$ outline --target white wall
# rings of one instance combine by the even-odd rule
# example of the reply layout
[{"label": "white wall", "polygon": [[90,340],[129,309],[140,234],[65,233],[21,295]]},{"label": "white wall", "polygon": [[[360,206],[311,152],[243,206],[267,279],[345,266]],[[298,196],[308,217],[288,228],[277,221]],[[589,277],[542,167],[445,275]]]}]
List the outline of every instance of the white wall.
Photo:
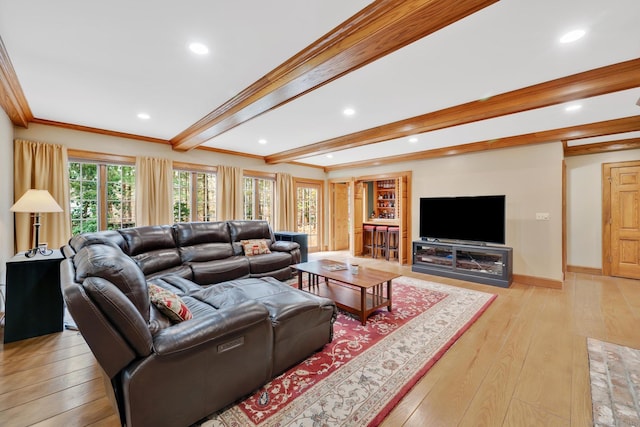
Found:
[{"label": "white wall", "polygon": [[4,301],[6,278],[6,261],[14,255],[13,215],[9,210],[13,203],[13,125],[3,109],[0,109],[0,291],[3,295],[0,299],[0,311],[4,311],[4,307],[2,303]]},{"label": "white wall", "polygon": [[141,141],[73,130],[37,124],[31,124],[28,129],[20,128],[15,128],[15,138],[24,139],[49,143],[62,144],[72,149],[131,156],[145,156],[167,158],[177,161],[215,166],[222,165],[242,167],[247,169],[273,173],[278,172],[289,173],[294,176],[322,180],[326,178],[323,169],[287,164],[267,165],[260,159],[229,155],[200,150],[192,150],[185,153],[173,151],[169,145]]},{"label": "white wall", "polygon": [[616,152],[570,157],[566,158],[567,175],[567,264],[572,266],[602,269],[602,164],[636,160],[640,160],[640,150],[629,150]]},{"label": "white wall", "polygon": [[[419,197],[433,196],[506,194],[506,245],[514,248],[514,273],[529,276],[554,280],[562,280],[562,164],[563,157],[562,146],[560,142],[466,154],[449,157],[393,164],[372,168],[330,172],[330,178],[353,177],[412,170],[411,218],[413,239],[417,239],[419,231]],[[550,221],[536,221],[534,215],[539,212],[550,213]]]}]

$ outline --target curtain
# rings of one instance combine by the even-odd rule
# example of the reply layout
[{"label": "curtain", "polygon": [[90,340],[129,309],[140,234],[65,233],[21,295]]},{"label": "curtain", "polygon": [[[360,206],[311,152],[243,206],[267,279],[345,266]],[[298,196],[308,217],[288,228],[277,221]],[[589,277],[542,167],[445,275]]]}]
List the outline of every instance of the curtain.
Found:
[{"label": "curtain", "polygon": [[[71,225],[69,203],[68,155],[66,146],[16,139],[14,143],[14,203],[29,189],[40,189],[47,190],[64,211],[60,213],[42,213],[40,219],[39,242],[48,244],[49,248],[58,248],[67,243],[71,235]],[[34,245],[34,234],[33,221],[29,213],[15,213],[15,236],[14,243],[16,252],[31,249]]]},{"label": "curtain", "polygon": [[243,209],[243,171],[241,168],[226,166],[217,166],[217,195],[216,208],[218,221],[240,219],[244,218]]},{"label": "curtain", "polygon": [[173,174],[172,161],[168,159],[161,159],[145,157],[136,157],[136,214],[136,226],[153,225],[173,224]]},{"label": "curtain", "polygon": [[276,214],[273,226],[275,231],[297,231],[296,222],[295,189],[294,179],[290,174],[282,173],[276,173],[276,196],[277,204],[275,208],[276,210]]}]

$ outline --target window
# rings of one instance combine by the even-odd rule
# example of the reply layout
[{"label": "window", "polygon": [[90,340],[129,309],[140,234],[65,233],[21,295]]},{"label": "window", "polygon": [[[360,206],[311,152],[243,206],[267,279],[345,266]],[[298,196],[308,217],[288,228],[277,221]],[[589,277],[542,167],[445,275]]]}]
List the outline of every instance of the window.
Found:
[{"label": "window", "polygon": [[274,180],[254,177],[244,177],[244,219],[251,220],[265,220],[271,223],[272,221],[274,186]]},{"label": "window", "polygon": [[80,233],[108,229],[126,228],[135,226],[135,167],[130,165],[121,165],[92,162],[69,162],[70,207],[73,235]]},{"label": "window", "polygon": [[296,181],[296,206],[297,232],[308,234],[308,251],[319,251],[321,246],[320,239],[320,235],[321,220],[320,220],[322,200],[322,182],[310,182]]},{"label": "window", "polygon": [[173,190],[174,204],[174,222],[197,221],[216,221],[216,174],[207,172],[197,172],[181,170],[174,170]]}]

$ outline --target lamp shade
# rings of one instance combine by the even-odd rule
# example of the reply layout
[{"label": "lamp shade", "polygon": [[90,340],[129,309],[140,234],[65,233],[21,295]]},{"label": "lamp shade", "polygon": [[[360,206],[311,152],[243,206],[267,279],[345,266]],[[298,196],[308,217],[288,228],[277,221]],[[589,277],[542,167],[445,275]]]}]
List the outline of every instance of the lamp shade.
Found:
[{"label": "lamp shade", "polygon": [[43,190],[29,189],[10,209],[10,211],[15,212],[33,213],[54,212],[63,212],[63,210],[47,190]]}]

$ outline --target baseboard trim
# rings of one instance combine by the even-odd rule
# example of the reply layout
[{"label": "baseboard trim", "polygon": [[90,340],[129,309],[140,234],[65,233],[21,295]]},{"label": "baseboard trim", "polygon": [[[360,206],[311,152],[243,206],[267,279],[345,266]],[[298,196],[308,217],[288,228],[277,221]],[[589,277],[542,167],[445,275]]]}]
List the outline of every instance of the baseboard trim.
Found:
[{"label": "baseboard trim", "polygon": [[549,279],[525,275],[513,274],[513,281],[523,284],[542,287],[557,289],[563,289],[563,281],[557,280]]},{"label": "baseboard trim", "polygon": [[578,273],[586,274],[591,275],[597,275],[602,276],[603,273],[601,268],[597,268],[578,266],[567,265],[567,272]]}]

